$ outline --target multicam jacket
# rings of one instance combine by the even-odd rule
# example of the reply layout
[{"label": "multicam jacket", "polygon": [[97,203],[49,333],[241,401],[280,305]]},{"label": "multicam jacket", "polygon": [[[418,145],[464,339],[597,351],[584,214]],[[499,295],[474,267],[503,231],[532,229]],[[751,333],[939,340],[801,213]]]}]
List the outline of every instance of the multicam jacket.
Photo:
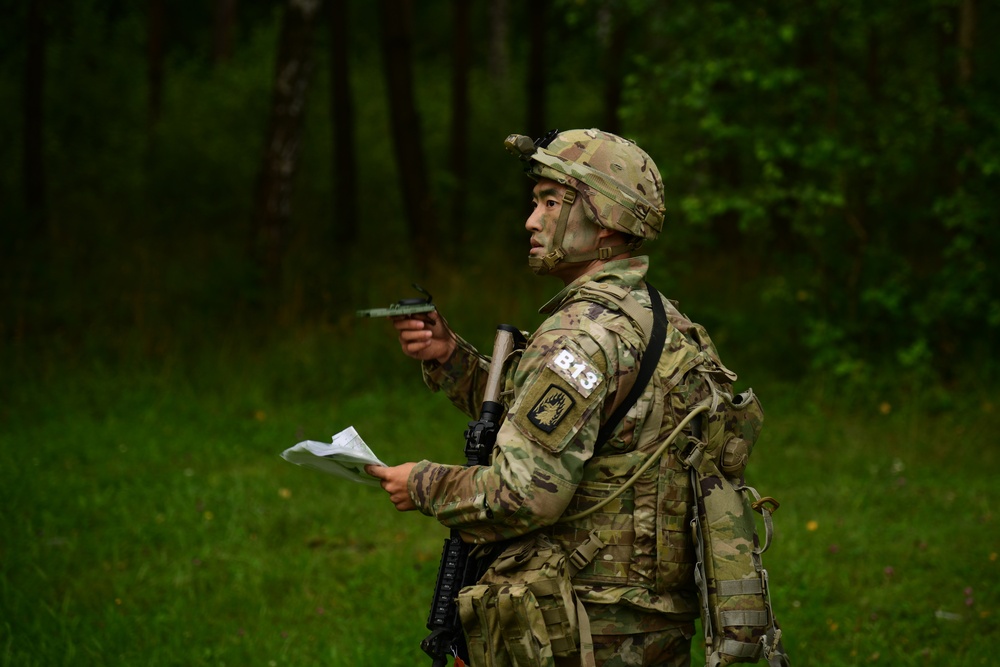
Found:
[{"label": "multicam jacket", "polygon": [[[420,461],[409,476],[409,493],[418,509],[477,543],[503,540],[537,530],[544,530],[569,550],[581,543],[594,528],[607,546],[574,579],[575,589],[589,608],[623,610],[610,618],[625,619],[634,609],[643,627],[630,630],[617,623],[618,633],[649,631],[648,613],[674,621],[690,621],[699,610],[693,578],[693,550],[689,531],[690,479],[670,450],[624,494],[589,517],[566,523],[564,519],[594,504],[627,481],[695,404],[708,393],[698,375],[684,372],[705,358],[704,329],[687,321],[668,303],[669,322],[663,352],[652,381],[595,457],[597,432],[633,384],[645,343],[634,322],[617,308],[617,301],[601,293],[628,293],[646,308],[651,304],[642,281],[649,265],[646,256],[611,262],[570,284],[540,310],[549,316],[530,338],[522,356],[509,364],[504,401],[509,413],[499,431],[492,466],[467,467]],[[424,381],[434,390],[443,390],[453,403],[473,418],[478,416],[487,367],[464,340],[448,363],[424,362]],[[702,335],[701,349],[689,332],[691,325]],[[710,356],[717,358],[709,340]]]}]

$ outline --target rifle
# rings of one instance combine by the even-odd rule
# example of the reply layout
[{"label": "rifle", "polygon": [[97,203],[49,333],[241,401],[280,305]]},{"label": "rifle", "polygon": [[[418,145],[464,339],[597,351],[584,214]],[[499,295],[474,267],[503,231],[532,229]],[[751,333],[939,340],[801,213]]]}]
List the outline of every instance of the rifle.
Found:
[{"label": "rifle", "polygon": [[[463,587],[477,582],[503,547],[501,543],[481,546],[476,553],[472,553],[474,546],[464,541],[459,530],[453,528],[444,544],[431,607],[426,626],[431,632],[421,643],[421,647],[433,660],[432,667],[445,667],[449,654],[468,662],[468,653],[456,602],[457,594]],[[504,378],[503,363],[515,347],[523,347],[525,340],[520,331],[508,325],[502,324],[498,326],[479,420],[469,423],[464,435],[466,440],[465,448],[466,466],[488,466],[504,410],[499,397]]]}]

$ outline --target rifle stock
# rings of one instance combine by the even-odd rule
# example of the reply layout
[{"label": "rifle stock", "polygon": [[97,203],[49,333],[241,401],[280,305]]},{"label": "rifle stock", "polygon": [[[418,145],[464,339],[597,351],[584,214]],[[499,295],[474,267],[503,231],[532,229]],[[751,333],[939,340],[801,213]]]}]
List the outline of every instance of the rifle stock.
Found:
[{"label": "rifle stock", "polygon": [[[467,651],[456,604],[457,593],[465,586],[475,584],[501,550],[501,544],[487,545],[474,555],[471,553],[474,546],[464,541],[458,529],[452,529],[444,544],[427,626],[431,632],[421,643],[421,647],[432,659],[433,667],[445,667],[449,653],[468,661]],[[502,324],[498,326],[479,419],[469,423],[465,435],[466,466],[489,465],[504,409],[499,399],[504,380],[503,366],[505,361],[515,348],[524,344],[524,337],[516,328]]]}]

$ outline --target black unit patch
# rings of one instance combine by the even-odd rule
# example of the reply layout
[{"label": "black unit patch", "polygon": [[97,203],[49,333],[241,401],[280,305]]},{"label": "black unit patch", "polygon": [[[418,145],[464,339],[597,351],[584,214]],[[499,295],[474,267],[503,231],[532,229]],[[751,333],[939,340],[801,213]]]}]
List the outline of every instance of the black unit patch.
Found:
[{"label": "black unit patch", "polygon": [[551,384],[527,414],[528,419],[532,424],[546,433],[552,433],[558,425],[574,406],[575,402],[571,395],[559,386]]}]

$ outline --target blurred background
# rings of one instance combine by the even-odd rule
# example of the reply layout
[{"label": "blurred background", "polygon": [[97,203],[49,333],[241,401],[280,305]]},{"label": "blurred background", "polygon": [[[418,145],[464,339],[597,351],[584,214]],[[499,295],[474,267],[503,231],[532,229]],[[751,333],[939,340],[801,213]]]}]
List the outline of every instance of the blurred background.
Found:
[{"label": "blurred background", "polygon": [[[763,393],[773,440],[761,445],[759,476],[802,504],[787,515],[806,545],[820,526],[846,525],[842,511],[871,512],[860,496],[895,498],[883,517],[860,520],[858,539],[822,537],[815,560],[787,551],[778,564],[814,582],[776,583],[800,631],[789,643],[802,654],[850,626],[872,639],[820,664],[855,664],[869,659],[960,664],[993,629],[905,649],[875,636],[927,633],[950,614],[990,624],[996,577],[995,491],[987,473],[997,461],[995,396],[1000,312],[1000,50],[1000,6],[980,0],[809,1],[463,0],[146,0],[4,0],[0,32],[0,245],[0,664],[257,664],[261,646],[292,664],[412,664],[420,659],[379,643],[351,651],[317,640],[308,653],[295,653],[287,634],[252,643],[252,630],[295,624],[357,594],[320,592],[296,579],[297,566],[320,572],[329,558],[376,582],[419,552],[411,589],[393,603],[418,641],[440,535],[416,517],[397,517],[373,495],[355,496],[275,458],[298,439],[322,439],[352,423],[388,461],[449,455],[464,426],[439,400],[418,398],[419,376],[383,323],[355,319],[354,310],[387,305],[424,286],[455,328],[486,350],[500,321],[531,329],[542,320],[535,310],[560,287],[527,271],[525,230],[531,184],[502,146],[506,135],[596,126],[634,140],[655,158],[665,182],[667,219],[662,237],[648,244],[652,282],[711,332],[724,360]],[[837,579],[831,557],[864,559],[888,518],[911,515],[898,540],[927,560],[923,582],[949,580],[958,609],[928,598],[929,624],[882,625],[899,591],[857,603],[862,592],[899,581],[900,561],[872,560],[873,579]],[[329,494],[378,515],[375,540],[364,526],[324,525]],[[136,588],[146,590],[142,628],[163,627],[154,639],[128,642],[137,627],[120,618]],[[915,528],[942,505],[964,518],[931,535]],[[185,626],[199,580],[212,604],[196,616],[205,636]],[[968,558],[945,576],[934,568],[958,544]],[[230,554],[226,566],[204,575],[214,549]],[[251,622],[238,612],[267,599]],[[394,634],[369,627],[369,638]]]},{"label": "blurred background", "polygon": [[951,377],[964,362],[990,360],[1000,325],[997,272],[989,269],[998,252],[1000,55],[990,44],[999,19],[992,4],[966,0],[868,5],[847,0],[800,3],[662,3],[645,0],[555,0],[548,2],[256,2],[248,0],[53,3],[33,0],[8,4],[3,28],[0,73],[2,152],[2,341],[14,349],[53,344],[102,353],[157,355],[195,334],[335,322],[355,309],[410,295],[414,279],[440,295],[483,265],[504,269],[498,287],[523,265],[528,184],[501,145],[507,134],[596,126],[634,139],[657,160],[666,183],[668,220],[662,239],[649,245],[662,291],[700,296],[698,282],[715,292],[703,307],[723,309],[729,326],[767,335],[772,365],[794,374],[817,370],[856,379],[890,368],[927,377]]}]

